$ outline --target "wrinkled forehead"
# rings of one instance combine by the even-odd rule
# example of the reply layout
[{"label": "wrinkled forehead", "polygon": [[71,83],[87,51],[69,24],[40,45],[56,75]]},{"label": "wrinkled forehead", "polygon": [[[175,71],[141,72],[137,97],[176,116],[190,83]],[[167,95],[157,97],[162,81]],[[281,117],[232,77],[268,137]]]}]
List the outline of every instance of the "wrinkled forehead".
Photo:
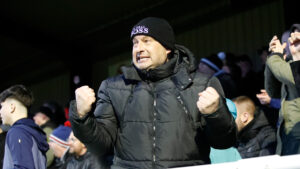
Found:
[{"label": "wrinkled forehead", "polygon": [[140,40],[149,39],[156,40],[152,37],[147,35],[137,35],[133,37],[132,40],[132,41],[136,40]]}]

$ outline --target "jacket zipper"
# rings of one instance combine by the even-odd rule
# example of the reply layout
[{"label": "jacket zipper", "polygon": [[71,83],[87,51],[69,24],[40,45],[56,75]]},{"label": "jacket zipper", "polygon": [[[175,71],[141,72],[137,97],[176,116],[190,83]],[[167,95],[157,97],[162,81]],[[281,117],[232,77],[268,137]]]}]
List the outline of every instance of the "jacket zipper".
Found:
[{"label": "jacket zipper", "polygon": [[157,160],[156,157],[155,153],[156,143],[156,124],[157,118],[156,105],[157,107],[156,99],[156,95],[154,90],[154,86],[150,85],[151,87],[151,88],[153,95],[153,135],[152,146],[153,150],[152,153],[153,151],[152,160],[152,164],[153,168],[155,168],[155,164]]}]

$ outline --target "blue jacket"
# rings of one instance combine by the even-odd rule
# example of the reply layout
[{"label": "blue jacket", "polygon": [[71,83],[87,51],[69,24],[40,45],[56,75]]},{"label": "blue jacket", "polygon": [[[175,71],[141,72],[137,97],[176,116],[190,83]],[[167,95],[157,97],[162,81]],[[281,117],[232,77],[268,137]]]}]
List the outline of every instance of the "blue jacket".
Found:
[{"label": "blue jacket", "polygon": [[5,146],[5,152],[3,164],[3,169],[45,169],[47,160],[45,154],[49,148],[45,134],[40,127],[35,124],[32,119],[20,119],[14,123],[10,129],[7,134]]}]

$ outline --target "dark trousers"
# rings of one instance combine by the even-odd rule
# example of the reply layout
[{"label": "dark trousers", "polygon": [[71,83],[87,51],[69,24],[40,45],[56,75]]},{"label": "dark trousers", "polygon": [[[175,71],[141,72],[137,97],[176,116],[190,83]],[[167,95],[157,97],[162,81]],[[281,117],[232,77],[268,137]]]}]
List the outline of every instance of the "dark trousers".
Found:
[{"label": "dark trousers", "polygon": [[288,135],[284,131],[283,127],[281,127],[280,134],[281,139],[282,143],[282,150],[281,155],[287,155],[300,154],[300,122],[298,122],[293,128]]}]

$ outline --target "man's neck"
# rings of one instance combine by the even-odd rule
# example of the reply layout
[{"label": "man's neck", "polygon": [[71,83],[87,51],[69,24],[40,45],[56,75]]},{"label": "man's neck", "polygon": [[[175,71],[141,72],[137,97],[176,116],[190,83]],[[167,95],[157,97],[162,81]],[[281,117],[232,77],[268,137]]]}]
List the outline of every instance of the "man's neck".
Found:
[{"label": "man's neck", "polygon": [[23,114],[21,114],[16,117],[14,117],[12,122],[11,126],[16,122],[21,119],[29,117],[27,115],[27,113]]}]

